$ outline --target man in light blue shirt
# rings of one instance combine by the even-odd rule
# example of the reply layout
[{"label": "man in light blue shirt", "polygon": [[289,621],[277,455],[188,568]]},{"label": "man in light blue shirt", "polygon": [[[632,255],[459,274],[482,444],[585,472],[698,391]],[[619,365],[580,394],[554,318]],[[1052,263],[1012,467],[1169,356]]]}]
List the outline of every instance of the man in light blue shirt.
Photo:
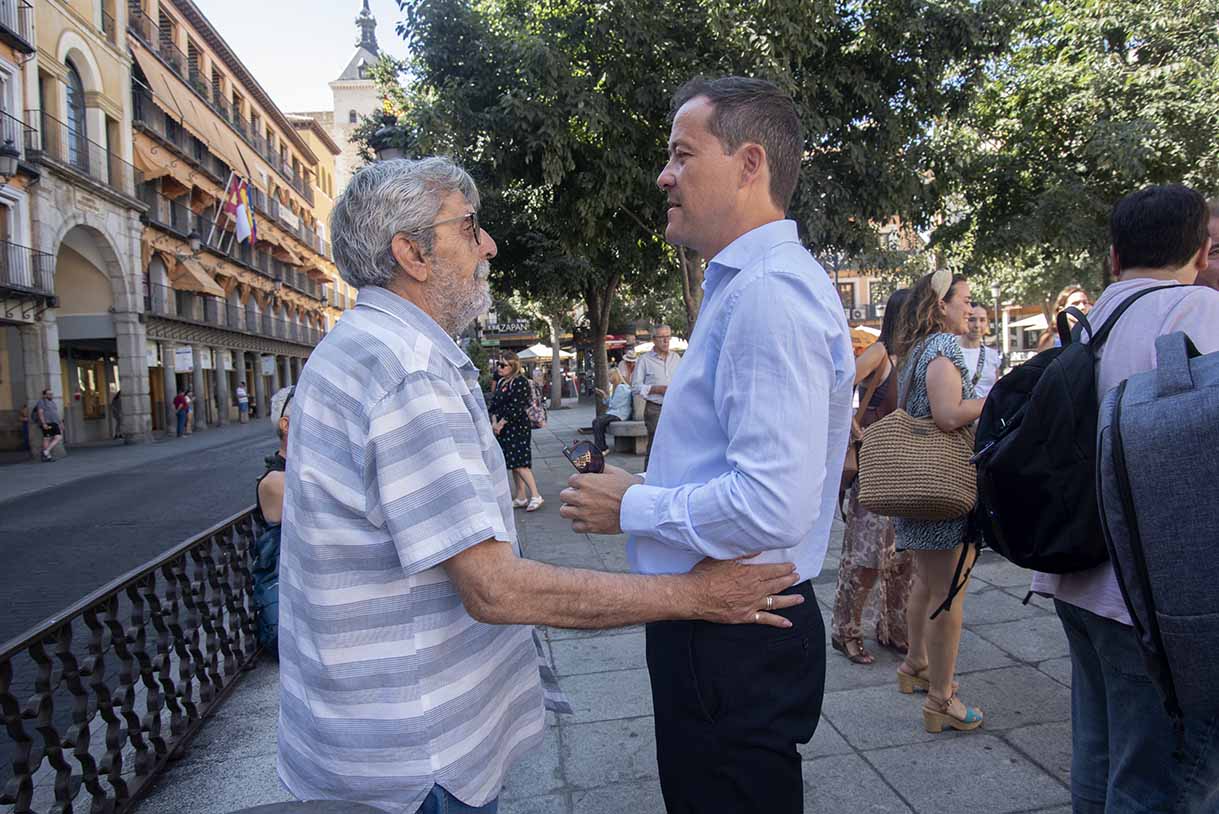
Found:
[{"label": "man in light blue shirt", "polygon": [[578,532],[629,533],[628,554],[633,570],[646,574],[684,573],[703,557],[730,559],[756,555],[752,562],[794,561],[803,581],[789,590],[811,600],[782,614],[794,622],[791,630],[734,630],[713,624],[668,622],[647,625],[647,653],[653,688],[660,781],[669,812],[803,811],[803,788],[797,744],[811,739],[819,716],[824,684],[824,626],[808,580],[821,572],[849,430],[854,363],[849,331],[836,293],[826,273],[798,241],[795,223],[783,218],[795,189],[803,143],[792,99],[771,83],[735,77],[692,82],[677,92],[667,165],[657,181],[670,200],[666,238],[711,259],[705,274],[703,305],[684,360],[669,388],[645,482],[619,469],[573,477],[561,510]]}]

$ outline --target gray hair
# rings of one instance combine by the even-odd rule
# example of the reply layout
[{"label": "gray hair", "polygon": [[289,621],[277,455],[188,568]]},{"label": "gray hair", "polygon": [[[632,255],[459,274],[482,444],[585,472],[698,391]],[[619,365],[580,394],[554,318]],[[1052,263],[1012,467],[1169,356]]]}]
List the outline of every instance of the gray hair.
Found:
[{"label": "gray hair", "polygon": [[395,235],[402,234],[417,242],[426,255],[432,251],[434,236],[433,224],[446,197],[459,191],[476,210],[479,206],[479,196],[474,180],[462,169],[445,157],[429,157],[417,160],[393,159],[370,164],[355,175],[335,204],[330,221],[334,259],[343,280],[354,287],[385,286],[394,278],[398,267],[392,253],[392,242]]},{"label": "gray hair", "polygon": [[272,396],[270,406],[270,415],[277,424],[280,417],[286,417],[291,418],[291,413],[284,413],[286,404],[293,391],[293,387],[284,387],[278,391]]}]

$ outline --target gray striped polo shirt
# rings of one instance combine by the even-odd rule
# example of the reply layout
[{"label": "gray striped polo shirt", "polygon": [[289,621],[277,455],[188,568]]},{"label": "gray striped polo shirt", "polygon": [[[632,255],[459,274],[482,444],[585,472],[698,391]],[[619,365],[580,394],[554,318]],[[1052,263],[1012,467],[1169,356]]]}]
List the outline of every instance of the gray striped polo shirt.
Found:
[{"label": "gray striped polo shirt", "polygon": [[517,545],[505,460],[490,428],[474,365],[436,323],[409,302],[381,288],[363,288],[356,304],[311,354],[296,390],[289,434],[280,574],[280,700],[277,766],[281,780],[297,798],[361,801],[394,812],[415,812],[435,783],[471,806],[481,806],[498,796],[508,767],[543,738],[543,695],[532,627],[484,625],[468,615],[442,564],[459,552],[491,537]]}]

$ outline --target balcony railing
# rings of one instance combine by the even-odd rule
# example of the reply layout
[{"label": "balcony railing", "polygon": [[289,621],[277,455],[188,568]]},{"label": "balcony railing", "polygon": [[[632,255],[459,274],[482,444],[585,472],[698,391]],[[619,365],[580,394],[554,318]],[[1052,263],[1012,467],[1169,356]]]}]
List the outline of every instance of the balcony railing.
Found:
[{"label": "balcony railing", "polygon": [[146,14],[132,7],[129,7],[128,18],[128,28],[133,33],[147,46],[153,50],[157,51],[157,34],[159,30],[154,20]]},{"label": "balcony railing", "polygon": [[10,756],[11,775],[0,797],[0,804],[19,814],[34,811],[110,811],[123,814],[169,763],[177,747],[188,741],[258,655],[250,552],[257,530],[251,507],[174,547],[0,647],[0,706],[7,724],[0,732],[0,752]]},{"label": "balcony railing", "polygon": [[48,295],[54,294],[53,275],[55,259],[53,255],[37,251],[31,248],[0,240],[0,289],[6,289]]},{"label": "balcony railing", "polygon": [[[76,128],[42,112],[41,117],[41,134],[28,130],[26,148],[31,157],[50,160],[73,169],[123,194],[134,197],[136,188],[142,181],[142,175],[136,168],[105,147],[89,139]],[[27,111],[31,119],[38,115],[36,111]]]},{"label": "balcony railing", "polygon": [[37,133],[18,118],[0,110],[0,145],[11,143],[23,156],[28,145],[37,143]]},{"label": "balcony railing", "polygon": [[33,30],[33,6],[24,0],[0,0],[0,41],[4,41],[20,52],[31,55],[35,50]]},{"label": "balcony railing", "polygon": [[113,45],[117,45],[117,29],[115,17],[103,9],[101,13],[102,17],[102,30],[108,42]]}]

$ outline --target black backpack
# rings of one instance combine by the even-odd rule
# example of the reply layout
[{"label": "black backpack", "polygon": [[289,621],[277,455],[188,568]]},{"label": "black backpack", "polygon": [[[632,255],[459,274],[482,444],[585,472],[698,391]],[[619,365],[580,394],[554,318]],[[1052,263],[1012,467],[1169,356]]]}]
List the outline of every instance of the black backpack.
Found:
[{"label": "black backpack", "polygon": [[[1096,442],[1099,407],[1095,373],[1095,354],[1125,311],[1141,297],[1174,284],[1143,289],[1124,300],[1099,330],[1094,331],[1084,314],[1071,307],[1058,316],[1057,328],[1063,347],[1047,349],[999,380],[989,394],[977,426],[974,461],[977,467],[978,499],[974,519],[989,546],[1017,566],[1049,573],[1066,573],[1094,567],[1108,559],[1096,497]],[[1068,314],[1078,321],[1073,331],[1069,328]],[[1084,331],[1090,336],[1087,343],[1079,341]]]}]

